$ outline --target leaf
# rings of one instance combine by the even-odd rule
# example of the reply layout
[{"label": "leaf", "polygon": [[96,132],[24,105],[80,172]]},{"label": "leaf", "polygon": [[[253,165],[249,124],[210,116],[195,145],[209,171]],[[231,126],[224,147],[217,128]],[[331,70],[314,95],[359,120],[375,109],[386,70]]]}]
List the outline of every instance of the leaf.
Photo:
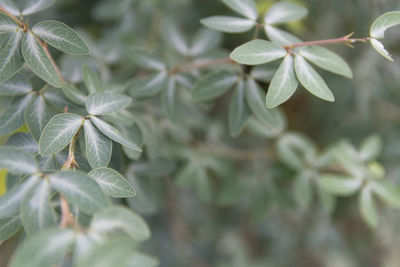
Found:
[{"label": "leaf", "polygon": [[25,121],[29,131],[37,142],[39,140],[42,132],[47,124],[51,118],[51,113],[48,108],[42,95],[35,95],[30,103],[26,109],[25,114]]},{"label": "leaf", "polygon": [[168,82],[167,86],[163,92],[161,97],[163,106],[166,112],[167,116],[172,122],[176,122],[177,112],[177,100],[178,94],[176,86],[176,81],[175,77],[170,77],[168,81]]},{"label": "leaf", "polygon": [[371,39],[370,42],[373,48],[380,54],[387,59],[393,62],[393,60],[391,56],[387,50],[385,50],[384,45],[379,41],[375,39]]},{"label": "leaf", "polygon": [[117,229],[123,231],[136,241],[142,241],[146,240],[150,238],[150,231],[147,225],[143,219],[138,215],[131,210],[121,206],[114,206],[108,207],[103,209],[94,216],[91,224],[90,229],[95,231],[102,232],[108,232],[113,231]]},{"label": "leaf", "polygon": [[384,34],[387,29],[389,28],[400,24],[400,11],[392,11],[384,14],[377,18],[373,23],[370,29],[370,36],[377,39],[384,38]]},{"label": "leaf", "polygon": [[24,36],[22,43],[22,53],[26,63],[33,72],[38,76],[54,87],[59,88],[61,87],[61,80],[59,75],[54,65],[49,57],[35,36],[31,32],[27,32]]},{"label": "leaf", "polygon": [[192,90],[192,96],[195,101],[206,101],[211,100],[222,95],[232,87],[238,80],[238,76],[230,71],[224,70],[217,70],[219,71],[212,72],[206,75],[199,79]]},{"label": "leaf", "polygon": [[84,125],[85,141],[85,145],[87,158],[91,167],[93,168],[106,167],[111,159],[112,149],[112,142],[109,138],[104,135],[95,127],[93,125],[89,120],[85,120]]},{"label": "leaf", "polygon": [[21,40],[24,35],[21,31],[16,31],[16,32],[8,34],[9,37],[5,45],[1,48],[0,53],[0,82],[4,82],[13,76],[23,65],[24,61],[21,55]]},{"label": "leaf", "polygon": [[84,120],[81,116],[75,114],[69,113],[62,113],[64,114],[59,114],[53,117],[45,127],[39,141],[39,150],[40,154],[45,156],[53,154],[62,150],[69,144],[83,124]]},{"label": "leaf", "polygon": [[288,52],[281,46],[275,43],[263,40],[252,40],[234,49],[230,55],[231,59],[241,64],[250,65],[258,65],[267,63],[284,57]]},{"label": "leaf", "polygon": [[19,27],[17,23],[8,16],[6,14],[0,13],[0,34],[7,33],[15,32]]},{"label": "leaf", "polygon": [[312,196],[313,198],[310,179],[307,175],[306,173],[301,173],[303,174],[300,174],[296,177],[293,185],[294,195],[300,207],[305,208],[309,206],[312,201]]},{"label": "leaf", "polygon": [[351,69],[347,63],[338,55],[323,47],[319,46],[308,46],[300,48],[299,52],[302,56],[316,65],[321,68],[328,71],[351,79],[353,76]]},{"label": "leaf", "polygon": [[244,128],[248,118],[252,114],[245,100],[245,85],[243,81],[240,81],[236,87],[235,91],[231,99],[229,109],[228,123],[229,125],[229,132],[231,137],[238,137]]},{"label": "leaf", "polygon": [[12,77],[6,81],[1,83],[0,86],[0,95],[3,96],[14,96],[23,95],[27,94],[32,91],[32,87],[28,80],[24,77],[26,76],[17,73]]},{"label": "leaf", "polygon": [[325,175],[321,175],[320,178],[320,184],[323,190],[329,193],[340,196],[348,196],[352,195],[357,192],[360,188],[362,184],[362,180],[357,178],[353,178],[339,175],[333,175],[327,174]]},{"label": "leaf", "polygon": [[141,98],[150,97],[155,95],[159,93],[164,87],[168,76],[166,72],[165,71],[161,71],[161,72],[147,76],[148,77],[141,77],[135,78],[129,82],[128,81],[127,87],[131,96],[135,98],[136,97]]},{"label": "leaf", "polygon": [[8,239],[13,236],[21,229],[22,225],[21,220],[19,215],[14,215],[16,216],[9,217],[2,219],[0,219],[0,241],[3,241]]},{"label": "leaf", "polygon": [[88,214],[92,214],[102,208],[108,205],[108,200],[99,186],[94,180],[89,177],[84,173],[80,171],[58,171],[60,172],[53,173],[49,175],[50,181],[51,186],[61,193],[67,199],[69,203],[76,206],[83,212]]},{"label": "leaf", "polygon": [[50,186],[49,181],[45,179],[41,179],[38,184],[33,187],[25,196],[21,204],[21,218],[24,228],[28,235],[31,235],[42,230],[44,230],[55,224],[55,219],[52,207],[50,201]]},{"label": "leaf", "polygon": [[379,135],[375,134],[374,134],[372,135],[371,135],[362,142],[360,150],[360,157],[364,162],[368,162],[374,160],[379,156],[382,151],[382,140]]},{"label": "leaf", "polygon": [[37,267],[54,266],[58,265],[71,248],[75,238],[74,230],[70,229],[65,229],[53,228],[38,233],[26,241],[24,245],[19,247],[13,256],[10,263],[9,267],[18,267],[25,266],[29,262],[29,267]]},{"label": "leaf", "polygon": [[62,91],[67,98],[73,102],[79,105],[85,105],[87,96],[79,90],[72,84],[64,82],[61,87]]},{"label": "leaf", "polygon": [[120,131],[104,121],[94,116],[90,116],[90,119],[97,129],[99,129],[104,135],[108,137],[114,141],[137,151],[142,151],[140,147],[132,142],[128,140],[123,136],[121,135]]},{"label": "leaf", "polygon": [[21,13],[24,17],[25,16],[36,13],[47,8],[53,4],[54,2],[54,0],[29,0],[25,2],[25,5]]},{"label": "leaf", "polygon": [[24,123],[25,122],[24,115],[26,109],[31,100],[33,95],[29,94],[11,104],[11,106],[5,111],[0,115],[0,136],[2,136],[12,132],[16,130],[21,127]]},{"label": "leaf", "polygon": [[267,24],[274,24],[285,23],[294,21],[299,20],[306,16],[308,14],[308,10],[304,7],[300,5],[296,4],[292,2],[281,1],[272,5],[264,17],[264,22]]},{"label": "leaf", "polygon": [[113,169],[109,168],[101,167],[103,168],[97,168],[88,173],[88,176],[96,180],[105,194],[112,197],[119,198],[123,198],[132,197],[136,195],[135,191],[123,176]]},{"label": "leaf", "polygon": [[268,38],[272,41],[279,44],[283,45],[287,45],[302,42],[302,40],[290,33],[280,29],[267,24],[264,27],[265,32]]},{"label": "leaf", "polygon": [[132,62],[139,67],[148,69],[162,71],[162,70],[166,70],[166,66],[164,62],[161,59],[150,53],[146,50],[141,48],[134,47],[130,47],[127,52],[127,55]]},{"label": "leaf", "polygon": [[378,222],[378,212],[374,201],[372,196],[372,192],[370,186],[367,186],[362,189],[359,199],[359,207],[361,215],[364,220],[370,227],[374,228],[377,226]]},{"label": "leaf", "polygon": [[382,181],[374,181],[371,188],[376,195],[383,201],[388,205],[393,207],[400,208],[400,191],[397,185],[392,184],[385,180],[380,180]]},{"label": "leaf", "polygon": [[90,94],[103,91],[102,84],[99,77],[89,66],[85,65],[83,65],[82,68],[82,77],[86,87],[89,93]]},{"label": "leaf", "polygon": [[26,152],[33,154],[37,154],[38,152],[38,143],[33,139],[32,134],[19,132],[14,134],[9,138],[8,138],[5,144],[5,146],[11,146],[16,147]]},{"label": "leaf", "polygon": [[19,16],[21,13],[15,2],[15,0],[0,0],[0,4],[10,13],[15,16]]},{"label": "leaf", "polygon": [[221,33],[220,33],[216,31],[204,28],[202,28],[197,32],[192,41],[192,43],[189,49],[189,54],[193,56],[198,56],[203,54],[209,51],[218,46],[221,42],[222,38]]},{"label": "leaf", "polygon": [[281,64],[274,76],[270,84],[266,97],[266,104],[268,108],[274,108],[278,106],[286,101],[294,94],[296,90],[298,85],[298,81],[295,74],[294,69],[293,62],[293,58],[291,55],[287,55]]},{"label": "leaf", "polygon": [[43,21],[35,25],[32,29],[33,33],[41,39],[55,48],[65,53],[75,55],[86,55],[90,53],[89,49],[85,43],[77,33],[71,28],[63,23],[57,21],[51,20],[46,20],[48,21]]},{"label": "leaf", "polygon": [[331,91],[328,87],[325,82],[322,78],[311,66],[302,56],[296,55],[294,64],[297,77],[300,82],[309,92],[322,99],[331,102],[333,102],[335,99]]},{"label": "leaf", "polygon": [[125,258],[124,262],[131,267],[155,267],[159,266],[159,264],[158,260],[153,257],[150,256],[142,253],[137,252],[133,252]]},{"label": "leaf", "polygon": [[6,169],[10,172],[16,174],[32,174],[39,171],[38,164],[34,157],[30,154],[18,148],[11,147],[7,146],[2,146],[4,147],[0,147],[0,169]]},{"label": "leaf", "polygon": [[87,97],[86,102],[86,108],[89,114],[94,115],[102,115],[110,113],[116,112],[130,105],[133,100],[129,97],[124,95],[104,93],[92,93]]},{"label": "leaf", "polygon": [[162,33],[165,40],[170,46],[172,48],[176,51],[182,55],[186,55],[188,52],[189,48],[183,35],[179,30],[177,26],[174,22],[170,21],[167,21],[162,24],[163,28],[163,29]]},{"label": "leaf", "polygon": [[226,16],[212,16],[210,17],[204,18],[200,20],[201,24],[212,29],[224,32],[231,33],[241,33],[246,32],[253,28],[256,24],[257,23],[253,20],[236,17]]},{"label": "leaf", "polygon": [[257,8],[256,3],[252,0],[222,0],[223,3],[228,7],[239,14],[240,14],[252,20],[256,20],[258,16]]}]

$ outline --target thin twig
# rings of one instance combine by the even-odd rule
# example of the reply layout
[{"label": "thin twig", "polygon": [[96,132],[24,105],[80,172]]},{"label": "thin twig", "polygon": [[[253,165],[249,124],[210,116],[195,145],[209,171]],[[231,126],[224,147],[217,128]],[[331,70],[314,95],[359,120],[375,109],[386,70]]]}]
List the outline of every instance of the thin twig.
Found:
[{"label": "thin twig", "polygon": [[52,64],[55,69],[57,74],[62,82],[66,82],[65,81],[59,69],[59,68],[56,63],[49,51],[46,43],[41,41],[40,39],[35,36],[37,39],[37,40],[43,48],[46,54],[50,60]]},{"label": "thin twig", "polygon": [[7,11],[4,7],[0,5],[0,12],[4,13],[6,15],[16,22],[21,28],[24,27],[25,23]]}]

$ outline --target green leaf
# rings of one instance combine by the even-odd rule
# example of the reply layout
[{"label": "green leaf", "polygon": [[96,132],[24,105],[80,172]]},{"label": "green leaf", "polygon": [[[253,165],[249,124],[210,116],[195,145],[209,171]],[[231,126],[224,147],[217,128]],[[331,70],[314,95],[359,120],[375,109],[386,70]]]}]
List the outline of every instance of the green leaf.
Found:
[{"label": "green leaf", "polygon": [[161,71],[161,72],[147,76],[148,77],[141,77],[135,78],[129,82],[128,81],[127,87],[131,96],[135,98],[136,97],[141,98],[150,97],[155,95],[159,93],[164,87],[168,76],[166,72],[165,71]]},{"label": "green leaf", "polygon": [[40,154],[45,156],[53,154],[62,150],[69,144],[83,124],[84,120],[81,116],[75,114],[67,113],[62,113],[64,114],[59,114],[53,117],[45,127],[39,141],[39,150]]},{"label": "green leaf", "polygon": [[158,71],[166,70],[166,66],[164,62],[161,59],[150,53],[146,50],[141,48],[134,47],[130,47],[127,52],[127,55],[132,62],[136,65],[142,68],[144,68],[154,70],[160,70]]},{"label": "green leaf", "polygon": [[264,64],[284,57],[288,52],[281,46],[275,43],[263,40],[252,40],[234,49],[230,55],[231,59],[241,64],[250,65],[255,65]]},{"label": "green leaf", "polygon": [[112,197],[119,198],[123,198],[132,197],[136,195],[135,191],[123,176],[116,171],[110,168],[102,168],[97,168],[88,173],[88,177],[89,176],[96,180],[105,194]]},{"label": "green leaf", "polygon": [[33,187],[25,196],[21,204],[21,218],[24,228],[28,235],[31,235],[42,230],[44,230],[55,224],[55,219],[52,207],[50,201],[50,186],[49,181],[45,179],[41,179],[38,184]]},{"label": "green leaf", "polygon": [[0,82],[4,82],[13,76],[23,65],[24,61],[21,55],[21,41],[24,34],[20,31],[16,31],[16,32],[8,34],[8,39],[5,45],[1,48],[0,53]]},{"label": "green leaf", "polygon": [[0,169],[6,169],[12,173],[17,174],[33,174],[39,170],[37,162],[31,154],[24,151],[18,148],[11,147],[7,146],[0,147]]},{"label": "green leaf", "polygon": [[150,238],[150,231],[145,221],[138,215],[131,210],[121,206],[111,206],[103,209],[94,216],[91,224],[89,229],[99,232],[108,232],[113,231],[117,229],[123,231],[136,241],[142,241],[146,240]]},{"label": "green leaf", "polygon": [[29,133],[27,133],[17,132],[7,139],[6,143],[3,145],[8,146],[12,146],[20,149],[26,152],[33,154],[37,154],[38,152],[38,144]]},{"label": "green leaf", "polygon": [[272,41],[279,44],[283,45],[287,45],[302,42],[302,40],[290,33],[280,29],[267,24],[264,27],[265,32],[268,38]]},{"label": "green leaf", "polygon": [[102,115],[110,113],[116,112],[130,105],[133,100],[129,97],[124,95],[104,93],[92,93],[87,97],[86,102],[86,108],[89,114],[94,115]]},{"label": "green leaf", "polygon": [[364,162],[368,162],[374,160],[379,156],[382,151],[382,140],[379,135],[375,134],[374,134],[372,135],[371,135],[362,142],[360,150],[360,157]]},{"label": "green leaf", "polygon": [[322,99],[331,102],[333,102],[335,99],[331,91],[328,87],[325,82],[322,78],[311,66],[302,56],[296,55],[294,64],[297,77],[300,82],[309,92]]},{"label": "green leaf", "polygon": [[168,82],[167,86],[163,92],[161,97],[163,106],[166,112],[168,118],[173,122],[175,122],[177,117],[177,101],[178,95],[175,77],[170,77],[168,81]]},{"label": "green leaf", "polygon": [[37,142],[39,140],[42,132],[47,124],[51,118],[51,113],[48,108],[45,101],[44,97],[41,95],[34,95],[32,100],[26,109],[25,114],[25,121],[29,131]]},{"label": "green leaf", "polygon": [[293,184],[294,195],[300,207],[305,208],[309,206],[312,201],[312,196],[313,198],[310,177],[308,177],[306,173],[302,173],[297,176]]},{"label": "green leaf", "polygon": [[79,90],[72,84],[64,82],[61,87],[62,91],[67,98],[73,102],[79,105],[85,105],[87,96]]},{"label": "green leaf", "polygon": [[6,240],[13,236],[21,229],[22,225],[22,223],[19,215],[14,215],[16,216],[9,217],[2,219],[0,219],[0,241]]},{"label": "green leaf", "polygon": [[19,27],[17,23],[8,16],[6,14],[0,13],[0,34],[7,33],[15,32]]},{"label": "green leaf", "polygon": [[370,186],[367,186],[363,188],[359,197],[359,207],[361,215],[364,220],[370,227],[374,228],[377,226],[378,222],[378,212],[375,203],[373,199],[372,192]]},{"label": "green leaf", "polygon": [[203,25],[212,29],[224,32],[231,33],[241,33],[246,32],[253,28],[256,24],[257,23],[253,20],[236,17],[226,16],[213,16],[205,18],[204,18],[200,20],[200,21]]},{"label": "green leaf", "polygon": [[321,175],[320,178],[320,184],[323,190],[329,193],[340,196],[348,196],[352,195],[357,192],[360,188],[362,184],[362,180],[358,178],[354,178],[338,175],[333,175],[327,174],[325,175]]},{"label": "green leaf", "polygon": [[98,129],[106,136],[114,141],[137,151],[142,151],[142,149],[137,145],[127,139],[122,135],[121,135],[120,131],[104,121],[94,116],[90,116],[90,119],[92,122],[96,127]]},{"label": "green leaf", "polygon": [[55,48],[65,53],[75,55],[86,55],[90,53],[89,49],[85,43],[77,33],[71,28],[63,23],[57,21],[51,20],[46,20],[48,21],[43,21],[35,25],[32,29],[33,33],[40,38]]},{"label": "green leaf", "polygon": [[26,2],[25,0],[25,5],[22,10],[21,14],[24,16],[25,16],[36,13],[47,8],[52,5],[55,1],[56,0],[27,0]]},{"label": "green leaf", "polygon": [[2,136],[12,132],[16,130],[21,127],[24,123],[25,121],[24,117],[25,111],[28,105],[32,99],[33,94],[29,94],[11,104],[11,106],[5,111],[0,115],[0,136]]},{"label": "green leaf", "polygon": [[294,69],[293,62],[293,58],[291,55],[287,55],[281,64],[274,76],[272,80],[268,89],[268,92],[266,96],[266,104],[268,108],[274,108],[288,100],[295,92],[298,85],[298,81],[295,74]]},{"label": "green leaf", "polygon": [[194,100],[199,101],[206,101],[211,100],[222,95],[230,89],[238,80],[238,76],[230,71],[224,70],[217,70],[219,71],[212,72],[206,75],[199,79],[192,90],[192,96]]},{"label": "green leaf", "polygon": [[377,196],[388,205],[393,207],[400,208],[400,191],[397,185],[392,184],[385,180],[382,180],[373,182],[371,189]]},{"label": "green leaf", "polygon": [[130,253],[125,259],[124,262],[130,267],[155,267],[159,266],[159,264],[158,260],[153,257],[150,256],[142,253],[136,252],[132,252],[134,253]]},{"label": "green leaf", "polygon": [[264,17],[264,22],[267,24],[274,24],[285,23],[295,21],[301,19],[307,15],[308,14],[308,10],[304,7],[300,5],[296,4],[292,2],[281,1],[276,3],[270,7],[270,8],[267,12]]},{"label": "green leaf", "polygon": [[83,212],[88,214],[92,214],[97,211],[103,207],[108,206],[108,201],[106,197],[98,184],[84,173],[79,171],[60,171],[49,175],[50,180],[50,184],[58,191],[63,194],[69,203],[78,207]]},{"label": "green leaf", "polygon": [[175,22],[168,20],[162,24],[162,35],[165,40],[170,46],[172,48],[176,51],[182,55],[187,55],[189,48],[187,43],[183,35],[178,28]]},{"label": "green leaf", "polygon": [[11,259],[10,267],[19,267],[26,266],[28,262],[30,267],[47,267],[59,265],[61,261],[71,248],[75,238],[74,230],[70,229],[61,229],[57,228],[55,229],[51,229],[41,232],[27,240],[23,246],[20,246]]},{"label": "green leaf", "polygon": [[61,87],[61,80],[59,75],[56,69],[51,60],[35,36],[31,32],[27,32],[24,36],[22,44],[22,53],[26,63],[33,72],[38,76],[54,87],[59,88]]},{"label": "green leaf", "polygon": [[387,59],[393,62],[393,60],[391,56],[387,50],[385,50],[384,46],[381,42],[376,39],[371,39],[370,42],[373,48],[380,54]]},{"label": "green leaf", "polygon": [[347,77],[348,78],[354,78],[350,67],[341,57],[327,49],[323,47],[319,46],[307,46],[299,49],[299,53],[304,57],[319,67],[330,72]]},{"label": "green leaf", "polygon": [[0,86],[0,96],[14,96],[23,95],[27,94],[32,91],[32,87],[28,80],[26,79],[24,75],[19,74],[15,74],[15,75],[6,81],[1,83]]},{"label": "green leaf", "polygon": [[257,8],[256,3],[252,0],[221,0],[225,5],[231,9],[239,14],[244,16],[252,20],[256,20],[258,16]]},{"label": "green leaf", "polygon": [[92,168],[106,167],[111,159],[112,149],[112,142],[109,138],[104,135],[95,127],[93,125],[89,120],[85,120],[84,124],[85,142],[86,153],[88,161]]},{"label": "green leaf", "polygon": [[252,114],[245,100],[245,85],[243,81],[240,81],[236,87],[235,91],[232,97],[230,102],[228,119],[229,131],[231,137],[236,137],[240,135],[244,128],[248,118]]},{"label": "green leaf", "polygon": [[191,43],[191,45],[189,49],[189,54],[192,56],[198,56],[203,54],[215,48],[221,43],[222,37],[221,33],[216,31],[204,28],[201,28],[195,35]]},{"label": "green leaf", "polygon": [[388,12],[382,15],[375,20],[372,25],[370,29],[370,36],[377,39],[384,38],[384,35],[385,31],[389,28],[400,24],[400,11],[391,11],[393,12]]},{"label": "green leaf", "polygon": [[83,65],[82,68],[82,77],[86,87],[89,93],[90,94],[98,92],[102,92],[103,90],[102,84],[99,77],[89,66],[85,65]]}]

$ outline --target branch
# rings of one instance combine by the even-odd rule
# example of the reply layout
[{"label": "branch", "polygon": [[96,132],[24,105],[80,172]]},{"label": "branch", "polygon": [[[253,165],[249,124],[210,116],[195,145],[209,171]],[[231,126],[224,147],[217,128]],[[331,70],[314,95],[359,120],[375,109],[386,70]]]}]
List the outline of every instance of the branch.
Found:
[{"label": "branch", "polygon": [[24,28],[26,24],[22,21],[17,18],[6,10],[3,6],[0,5],[0,12],[4,13],[6,15],[16,22],[21,28]]},{"label": "branch", "polygon": [[35,36],[40,45],[42,46],[46,54],[50,60],[55,69],[57,73],[57,74],[62,82],[66,82],[65,81],[59,69],[59,68],[56,63],[52,56],[47,47],[47,43],[43,42],[37,37]]}]

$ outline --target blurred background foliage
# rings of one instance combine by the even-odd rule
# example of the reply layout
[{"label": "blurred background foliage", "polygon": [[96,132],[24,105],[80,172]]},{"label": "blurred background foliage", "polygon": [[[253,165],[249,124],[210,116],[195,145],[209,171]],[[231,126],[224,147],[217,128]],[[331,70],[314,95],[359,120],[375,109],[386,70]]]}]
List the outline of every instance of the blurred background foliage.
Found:
[{"label": "blurred background foliage", "polygon": [[[201,109],[182,91],[178,124],[172,124],[162,114],[158,98],[137,103],[136,109],[141,111],[143,123],[149,131],[143,134],[147,154],[132,163],[120,157],[118,151],[114,151],[111,166],[122,171],[137,190],[137,197],[126,200],[126,204],[144,216],[152,229],[152,239],[145,243],[145,251],[158,257],[162,266],[192,266],[196,267],[219,266],[326,266],[330,267],[373,266],[400,266],[399,211],[378,205],[380,223],[376,229],[371,229],[362,221],[357,208],[357,197],[339,198],[333,213],[326,212],[316,200],[304,208],[293,193],[293,181],[297,173],[278,160],[273,141],[246,130],[236,139],[230,138],[227,129],[228,97],[219,98],[213,105]],[[321,150],[342,139],[346,139],[358,146],[364,138],[373,133],[379,134],[383,140],[383,152],[379,159],[386,171],[386,178],[400,184],[400,87],[400,31],[396,28],[388,31],[384,46],[393,54],[394,64],[384,60],[366,44],[357,44],[355,49],[339,45],[328,47],[344,57],[354,71],[354,79],[350,80],[323,72],[323,76],[336,96],[336,103],[323,102],[300,89],[282,108],[288,120],[288,130],[304,133]],[[171,67],[186,61],[169,49],[163,40],[163,22],[168,19],[174,20],[189,40],[201,26],[199,20],[205,16],[232,14],[217,0],[57,0],[56,5],[32,18],[30,23],[55,18],[80,31],[94,48],[90,56],[84,57],[58,56],[64,77],[71,82],[80,80],[80,65],[84,62],[98,69],[104,82],[115,85],[147,72],[129,62],[128,46],[143,46],[167,58]],[[358,38],[368,36],[369,27],[375,18],[387,11],[400,10],[400,0],[297,0],[309,9],[309,16],[304,20],[284,26],[288,31],[293,32],[304,40],[328,39],[343,36],[353,31]],[[224,34],[221,49],[215,52],[227,56],[232,49],[249,40],[252,34],[230,35]],[[275,1],[269,0],[258,0],[259,11],[265,11]],[[5,259],[12,241],[0,245],[0,258]],[[0,172],[0,193],[4,192],[4,172]],[[260,151],[264,153],[243,153],[242,151]],[[225,146],[236,148],[224,151]]]}]

